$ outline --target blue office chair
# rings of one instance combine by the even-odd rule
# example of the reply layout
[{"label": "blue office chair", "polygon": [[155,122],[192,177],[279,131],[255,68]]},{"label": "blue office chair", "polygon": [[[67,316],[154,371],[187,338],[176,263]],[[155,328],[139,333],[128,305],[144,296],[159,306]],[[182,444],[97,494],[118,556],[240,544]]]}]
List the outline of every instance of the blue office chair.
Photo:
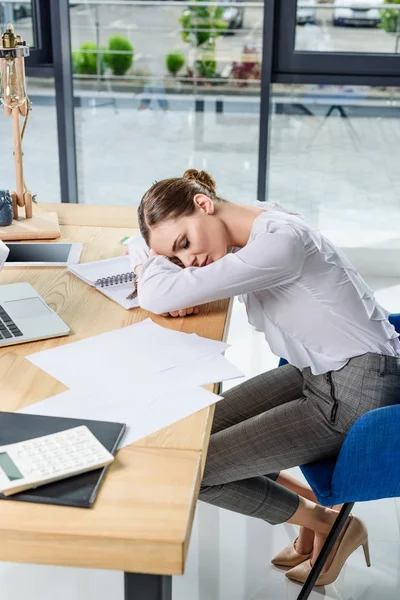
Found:
[{"label": "blue office chair", "polygon": [[[400,388],[399,390],[399,404],[376,409],[365,414],[356,421],[347,435],[337,458],[301,466],[302,471],[320,504],[327,506],[344,504],[330,533],[299,595],[297,600],[307,600],[318,577],[353,507],[355,502],[381,499],[400,496]],[[400,335],[400,313],[390,315],[389,320]],[[287,363],[281,358],[279,366]]]}]

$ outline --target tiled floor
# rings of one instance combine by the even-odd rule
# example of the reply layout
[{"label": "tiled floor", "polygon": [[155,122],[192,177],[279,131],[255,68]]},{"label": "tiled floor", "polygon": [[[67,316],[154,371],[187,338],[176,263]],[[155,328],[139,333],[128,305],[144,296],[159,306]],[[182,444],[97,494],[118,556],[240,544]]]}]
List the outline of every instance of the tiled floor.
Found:
[{"label": "tiled floor", "polygon": [[[185,576],[173,580],[173,600],[295,600],[300,590],[298,585],[287,580],[281,571],[269,564],[271,557],[296,537],[296,527],[287,524],[273,527],[263,522],[199,503],[193,529]],[[335,584],[313,592],[310,600],[319,600],[324,597],[331,600],[398,600],[400,593],[400,500],[391,499],[355,505],[354,513],[365,520],[369,530],[372,567],[367,570],[361,550],[357,550],[350,558]],[[0,564],[0,600],[7,600],[82,600],[123,600],[123,579],[121,573],[25,565]],[[243,306],[235,301],[228,341],[232,344],[226,355],[250,376],[275,366],[277,359],[270,353],[262,335],[254,331],[248,326]],[[377,292],[378,299],[392,312],[400,311],[400,279],[375,279],[368,281]]]}]

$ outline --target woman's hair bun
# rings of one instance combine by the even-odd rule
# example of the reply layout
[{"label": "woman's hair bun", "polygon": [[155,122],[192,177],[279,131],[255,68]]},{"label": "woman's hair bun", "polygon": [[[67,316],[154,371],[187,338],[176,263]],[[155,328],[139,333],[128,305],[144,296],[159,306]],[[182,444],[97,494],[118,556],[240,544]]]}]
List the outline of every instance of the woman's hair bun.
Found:
[{"label": "woman's hair bun", "polygon": [[214,196],[216,195],[216,185],[214,179],[205,171],[199,171],[195,169],[189,169],[184,173],[183,178],[195,181],[201,185],[205,188]]}]

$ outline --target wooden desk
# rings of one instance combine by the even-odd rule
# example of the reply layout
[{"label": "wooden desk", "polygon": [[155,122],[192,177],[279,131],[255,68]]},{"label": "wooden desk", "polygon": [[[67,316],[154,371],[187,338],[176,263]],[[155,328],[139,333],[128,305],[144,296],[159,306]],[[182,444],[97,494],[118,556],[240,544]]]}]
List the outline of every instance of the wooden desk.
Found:
[{"label": "wooden desk", "polygon": [[[93,509],[86,510],[2,500],[0,514],[0,560],[14,562],[121,570],[125,572],[125,600],[168,600],[171,596],[171,576],[183,573],[196,503],[208,444],[213,408],[206,409],[120,451],[108,473]],[[71,336],[0,349],[0,410],[12,411],[63,391],[65,387],[25,359],[26,355],[139,322],[150,315],[140,309],[126,311],[61,268],[5,268],[0,274],[0,284],[28,281],[71,327]],[[52,205],[47,210],[58,210],[63,241],[79,241],[84,243],[82,262],[120,255],[125,249],[119,242],[122,237],[137,232],[136,208],[131,207],[100,207],[73,205]],[[228,300],[203,306],[198,316],[180,319],[167,319],[151,315],[154,320],[166,327],[219,340],[223,339],[228,313]]]}]

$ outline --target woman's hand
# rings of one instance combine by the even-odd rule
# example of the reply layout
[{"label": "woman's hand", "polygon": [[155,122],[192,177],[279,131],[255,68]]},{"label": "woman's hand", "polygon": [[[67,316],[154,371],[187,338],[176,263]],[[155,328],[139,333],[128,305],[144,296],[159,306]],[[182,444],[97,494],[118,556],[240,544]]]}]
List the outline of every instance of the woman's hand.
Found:
[{"label": "woman's hand", "polygon": [[[137,265],[134,270],[136,276],[139,276],[143,267],[142,263],[141,265]],[[149,256],[151,257],[155,256],[159,256],[154,250],[150,249]]]},{"label": "woman's hand", "polygon": [[183,309],[175,311],[164,313],[163,313],[159,316],[168,317],[170,316],[175,318],[178,317],[183,317],[191,315],[198,314],[199,312],[199,308],[197,307],[191,307],[189,308]]}]

